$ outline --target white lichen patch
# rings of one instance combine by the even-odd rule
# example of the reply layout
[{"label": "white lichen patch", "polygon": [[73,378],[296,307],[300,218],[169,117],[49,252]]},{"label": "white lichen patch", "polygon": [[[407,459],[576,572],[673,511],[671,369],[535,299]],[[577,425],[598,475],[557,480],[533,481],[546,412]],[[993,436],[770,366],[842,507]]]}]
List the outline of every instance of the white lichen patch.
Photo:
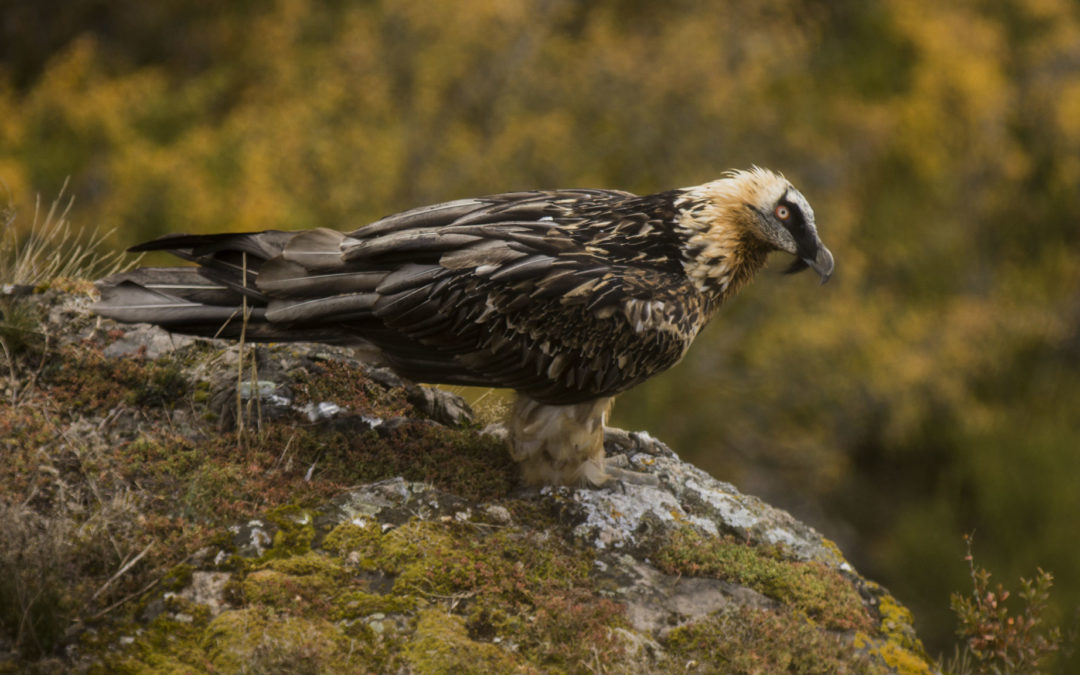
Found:
[{"label": "white lichen patch", "polygon": [[335,403],[323,401],[317,404],[313,403],[309,403],[300,410],[312,422],[333,417],[344,411],[344,408]]},{"label": "white lichen patch", "polygon": [[709,489],[695,480],[689,480],[684,484],[688,491],[692,491],[701,501],[707,505],[726,526],[743,530],[750,530],[760,521],[760,517],[731,495],[714,489]]},{"label": "white lichen patch", "polygon": [[715,524],[705,519],[688,514],[671,493],[663,489],[645,485],[623,484],[619,490],[579,490],[572,493],[571,500],[583,509],[584,520],[574,528],[573,534],[591,543],[596,549],[619,548],[638,543],[638,532],[647,521],[673,525],[688,524],[714,535],[718,533]]}]

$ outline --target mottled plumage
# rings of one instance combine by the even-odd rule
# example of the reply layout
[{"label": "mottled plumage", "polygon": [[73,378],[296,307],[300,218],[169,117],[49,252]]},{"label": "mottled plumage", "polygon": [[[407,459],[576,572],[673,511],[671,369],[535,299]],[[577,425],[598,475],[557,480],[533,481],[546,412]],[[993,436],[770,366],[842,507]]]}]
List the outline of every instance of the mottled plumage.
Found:
[{"label": "mottled plumage", "polygon": [[123,321],[156,323],[173,332],[237,338],[241,330],[240,301],[243,295],[254,309],[244,334],[248,340],[354,343],[371,347],[401,375],[422,382],[514,388],[520,396],[508,425],[514,457],[522,463],[525,480],[536,483],[604,482],[603,423],[611,397],[676,364],[715,310],[762,266],[769,251],[782,250],[798,256],[793,269],[812,266],[825,280],[832,271],[832,256],[817,238],[812,211],[803,196],[779,175],[757,168],[699,186],[644,196],[609,190],[565,190],[509,193],[424,207],[387,217],[346,234],[331,230],[209,235],[170,235],[133,248],[137,251],[168,250],[198,267],[141,269],[102,280],[98,313]]}]

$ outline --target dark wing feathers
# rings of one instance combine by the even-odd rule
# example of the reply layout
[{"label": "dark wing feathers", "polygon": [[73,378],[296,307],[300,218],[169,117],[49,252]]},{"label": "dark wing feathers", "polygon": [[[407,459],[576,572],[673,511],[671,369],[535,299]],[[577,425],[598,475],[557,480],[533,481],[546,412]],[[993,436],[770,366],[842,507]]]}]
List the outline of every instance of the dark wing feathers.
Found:
[{"label": "dark wing feathers", "polygon": [[446,270],[437,264],[422,264],[408,263],[399,267],[385,276],[375,289],[376,293],[385,296],[424,286],[435,281],[446,274]]},{"label": "dark wing feathers", "polygon": [[137,252],[166,250],[180,257],[191,260],[221,252],[234,253],[246,253],[259,259],[265,260],[278,254],[287,241],[296,235],[296,233],[268,230],[254,234],[242,233],[233,233],[206,235],[171,234],[131,247],[128,251]]},{"label": "dark wing feathers", "polygon": [[499,194],[485,197],[458,200],[413,209],[388,216],[349,233],[350,237],[361,238],[380,237],[393,232],[431,228],[451,228],[471,225],[493,223],[505,224],[512,221],[533,222],[555,215],[561,205],[575,206],[587,202],[603,203],[624,200],[635,197],[630,193],[612,190],[571,189],[552,191],[525,191]]},{"label": "dark wing feathers", "polygon": [[484,235],[438,230],[422,230],[397,232],[373,239],[347,239],[342,246],[343,259],[348,262],[389,258],[407,260],[423,259],[433,255],[436,260],[441,254],[482,240]]},{"label": "dark wing feathers", "polygon": [[497,266],[484,266],[488,269],[476,271],[478,275],[487,277],[491,282],[512,283],[536,279],[538,275],[542,275],[557,266],[565,266],[573,264],[571,260],[560,260],[544,253],[526,256],[515,261]]},{"label": "dark wing feathers", "polygon": [[168,250],[199,265],[191,268],[150,268],[104,279],[99,313],[122,320],[156,322],[174,331],[205,335],[236,336],[241,296],[255,306],[245,336],[255,340],[363,341],[380,348],[388,363],[405,376],[422,381],[512,387],[548,403],[571,403],[620,392],[677,362],[705,318],[706,303],[673,265],[675,255],[671,238],[647,239],[644,232],[671,227],[669,200],[651,204],[627,193],[598,190],[511,193],[444,203],[389,216],[348,234],[330,230],[212,235],[169,235],[131,250]]},{"label": "dark wing feathers", "polygon": [[[340,271],[342,259],[342,244],[346,236],[339,232],[325,228],[317,229],[295,233],[283,244],[279,252],[281,257],[290,262],[298,264],[313,272],[330,271]],[[277,254],[266,259],[273,259]]]},{"label": "dark wing feathers", "polygon": [[444,253],[439,259],[439,265],[449,270],[459,270],[469,268],[475,268],[485,265],[499,265],[528,255],[527,251],[519,250],[509,247],[505,241],[498,239],[488,239],[481,242],[457,250]]},{"label": "dark wing feathers", "polygon": [[367,238],[380,237],[398,231],[431,227],[444,227],[452,225],[456,220],[488,205],[488,199],[462,199],[413,209],[386,217],[348,233],[349,238]]},{"label": "dark wing feathers", "polygon": [[309,297],[320,294],[335,294],[367,291],[372,292],[390,273],[384,270],[355,270],[332,272],[312,272],[297,264],[288,262],[281,258],[276,258],[268,262],[259,272],[256,282],[259,290],[272,297]]}]

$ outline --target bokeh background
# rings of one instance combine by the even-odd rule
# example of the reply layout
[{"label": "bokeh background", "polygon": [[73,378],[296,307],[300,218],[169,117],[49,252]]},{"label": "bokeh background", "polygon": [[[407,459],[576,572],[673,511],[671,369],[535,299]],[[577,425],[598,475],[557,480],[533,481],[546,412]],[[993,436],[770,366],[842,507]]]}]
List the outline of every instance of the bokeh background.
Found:
[{"label": "bokeh background", "polygon": [[74,224],[110,230],[117,249],[166,232],[356,227],[387,213],[458,197],[538,187],[610,187],[646,192],[705,182],[729,168],[759,164],[784,172],[815,205],[820,233],[837,258],[838,272],[825,288],[808,275],[782,277],[779,259],[717,317],[680,366],[619,399],[615,424],[651,432],[712,473],[793,512],[838,542],[853,562],[911,606],[931,653],[950,653],[955,620],[948,608],[950,592],[971,588],[961,535],[974,531],[976,559],[1009,585],[1043,567],[1056,575],[1051,618],[1067,626],[1080,598],[1080,4],[1072,0],[764,0],[753,2],[566,0],[370,1],[2,0],[0,12],[0,198],[30,215],[38,193],[48,202],[70,176]]}]

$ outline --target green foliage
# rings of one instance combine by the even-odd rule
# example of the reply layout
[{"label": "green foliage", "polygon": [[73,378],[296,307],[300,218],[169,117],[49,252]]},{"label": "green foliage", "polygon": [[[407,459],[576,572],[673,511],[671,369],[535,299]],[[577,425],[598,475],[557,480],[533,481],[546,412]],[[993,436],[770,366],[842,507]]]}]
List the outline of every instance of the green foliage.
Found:
[{"label": "green foliage", "polygon": [[[32,213],[35,190],[55,191],[70,175],[76,222],[119,228],[110,240],[125,246],[164,232],[315,227],[350,229],[389,212],[445,199],[515,189],[582,186],[650,191],[701,182],[751,162],[783,170],[814,203],[822,236],[836,255],[839,271],[827,288],[766,272],[699,339],[682,366],[619,399],[614,423],[648,430],[709,471],[799,513],[829,532],[853,532],[855,566],[889,586],[914,609],[932,650],[946,650],[954,622],[941,599],[966,582],[961,571],[949,574],[958,535],[976,529],[996,546],[984,554],[994,568],[1013,576],[1038,566],[1055,571],[1056,592],[1046,612],[1057,616],[1080,604],[1080,553],[1074,543],[1080,469],[1080,216],[1080,6],[1067,0],[814,2],[554,2],[539,0],[211,3],[70,0],[4,6],[0,42],[9,48],[0,71],[0,175],[20,215]],[[241,479],[206,470],[203,495]],[[425,459],[379,454],[379,469]],[[12,221],[25,242],[30,218]],[[434,459],[416,473],[440,475]]]},{"label": "green foliage", "polygon": [[1018,595],[1023,602],[1022,611],[1010,613],[1007,601],[1011,594],[1001,583],[991,587],[989,571],[975,564],[970,538],[966,538],[968,552],[965,557],[968,562],[973,588],[970,595],[953,593],[950,603],[959,621],[957,633],[964,641],[964,649],[974,660],[971,672],[1036,672],[1051,654],[1059,649],[1062,638],[1060,628],[1044,626],[1044,613],[1048,605],[1053,578],[1051,574],[1040,569],[1033,580],[1021,578],[1022,591]]}]

